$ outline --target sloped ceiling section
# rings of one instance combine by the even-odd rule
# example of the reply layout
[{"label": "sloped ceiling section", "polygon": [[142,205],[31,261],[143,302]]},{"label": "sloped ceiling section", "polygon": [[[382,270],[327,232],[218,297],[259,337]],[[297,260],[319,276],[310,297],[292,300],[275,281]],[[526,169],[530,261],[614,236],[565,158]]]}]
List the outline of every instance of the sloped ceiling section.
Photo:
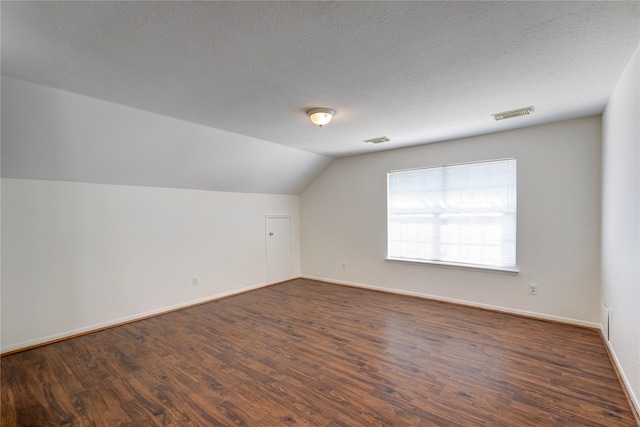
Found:
[{"label": "sloped ceiling section", "polygon": [[297,194],[331,162],[331,158],[289,147],[196,124],[173,118],[72,93],[4,77],[1,82],[2,98],[2,177],[14,178],[56,180],[80,182],[275,194]]},{"label": "sloped ceiling section", "polygon": [[[328,156],[337,157],[427,143],[600,113],[640,40],[640,1],[211,1],[197,2],[167,1],[45,2],[2,1],[2,73],[6,76],[85,95]],[[338,111],[334,121],[323,129],[311,126],[304,112],[311,107],[328,107]],[[535,105],[535,115],[495,122],[490,114]],[[392,140],[384,144],[365,144],[363,140],[387,135]]]},{"label": "sloped ceiling section", "polygon": [[[13,81],[3,95],[2,139],[2,175],[257,192],[295,193],[332,158],[397,148],[535,125],[601,113],[612,91],[640,41],[640,1],[194,1],[3,1],[1,5],[2,76],[59,90],[38,89]],[[335,119],[322,129],[311,124],[304,111],[315,106],[336,109]],[[495,122],[490,114],[533,105],[534,114]],[[362,141],[386,135],[391,141],[380,144],[367,144]],[[29,93],[24,100],[18,92]]]}]

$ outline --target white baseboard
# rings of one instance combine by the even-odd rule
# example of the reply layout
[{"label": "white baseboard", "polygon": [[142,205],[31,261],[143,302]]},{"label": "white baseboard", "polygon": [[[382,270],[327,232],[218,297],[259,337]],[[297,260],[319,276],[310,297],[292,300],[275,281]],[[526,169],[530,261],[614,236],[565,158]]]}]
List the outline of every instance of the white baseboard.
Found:
[{"label": "white baseboard", "polygon": [[[447,302],[473,307],[482,308],[513,314],[587,327],[600,330],[603,337],[606,337],[603,325],[569,318],[479,303],[427,294],[369,285],[314,276],[302,275],[279,281],[254,285],[214,295],[129,316],[102,323],[76,329],[36,339],[24,341],[16,344],[0,347],[0,355],[80,335],[166,313],[196,305],[209,302],[272,285],[284,281],[300,278],[323,281],[324,282],[386,292]],[[617,370],[628,393],[637,413],[640,413],[640,405],[622,368],[615,351],[608,340],[603,339],[611,355]]]},{"label": "white baseboard", "polygon": [[609,341],[605,339],[606,335],[602,324],[540,313],[526,311],[456,299],[427,294],[369,285],[353,282],[344,281],[315,276],[311,276],[303,275],[302,278],[355,287],[392,293],[454,303],[472,307],[483,308],[513,314],[522,315],[528,317],[586,327],[599,330],[616,366],[615,367],[621,378],[623,385],[627,392],[637,414],[640,414],[640,405],[637,397],[632,390],[631,385],[624,372],[614,350]]},{"label": "white baseboard", "polygon": [[370,285],[360,283],[344,281],[316,276],[311,276],[303,275],[302,278],[321,281],[331,283],[356,287],[398,294],[423,298],[469,306],[472,307],[481,308],[534,318],[581,326],[601,330],[602,326],[600,324],[581,320],[522,310],[470,301],[451,298],[428,294]]},{"label": "white baseboard", "polygon": [[[12,352],[61,340],[75,336],[81,335],[147,318],[171,312],[177,310],[227,297],[268,286],[280,281],[271,283],[266,282],[229,291],[169,306],[164,307],[141,313],[79,328],[51,335],[4,346],[0,346],[0,354]],[[294,279],[298,276],[290,278]]]},{"label": "white baseboard", "polygon": [[616,369],[632,403],[636,412],[636,415],[640,414],[640,403],[632,388],[630,383],[625,373],[614,349],[609,340],[606,339],[606,334],[602,325],[601,326],[601,330],[604,341],[610,354]]}]

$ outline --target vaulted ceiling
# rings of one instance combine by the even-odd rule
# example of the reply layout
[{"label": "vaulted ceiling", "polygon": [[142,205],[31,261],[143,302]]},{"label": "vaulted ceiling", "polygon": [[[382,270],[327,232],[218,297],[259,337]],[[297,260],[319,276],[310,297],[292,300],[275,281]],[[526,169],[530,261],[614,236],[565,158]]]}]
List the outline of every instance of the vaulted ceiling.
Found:
[{"label": "vaulted ceiling", "polygon": [[[282,2],[278,1],[180,2],[1,2],[2,76],[76,93],[194,123],[222,131],[330,157],[351,155],[451,139],[600,113],[631,56],[640,43],[640,2],[605,2],[426,2]],[[322,129],[312,125],[304,112],[311,107],[329,107],[338,111],[333,121]],[[492,113],[534,105],[534,114],[498,122],[493,120]],[[383,135],[392,141],[375,145],[362,141]]]}]

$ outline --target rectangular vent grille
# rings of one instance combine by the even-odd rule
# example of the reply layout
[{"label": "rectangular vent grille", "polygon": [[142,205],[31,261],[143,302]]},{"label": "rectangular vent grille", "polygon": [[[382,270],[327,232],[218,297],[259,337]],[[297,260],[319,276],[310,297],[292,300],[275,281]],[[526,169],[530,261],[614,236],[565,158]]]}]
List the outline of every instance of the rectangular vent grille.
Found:
[{"label": "rectangular vent grille", "polygon": [[388,137],[384,136],[382,137],[375,138],[364,140],[364,142],[369,143],[377,144],[387,142],[391,140]]},{"label": "rectangular vent grille", "polygon": [[609,341],[609,331],[611,319],[611,312],[608,308],[604,303],[601,303],[601,319],[603,331],[606,340]]},{"label": "rectangular vent grille", "polygon": [[522,108],[503,112],[494,114],[492,114],[495,120],[501,120],[516,117],[528,115],[535,111],[533,105],[528,107]]}]

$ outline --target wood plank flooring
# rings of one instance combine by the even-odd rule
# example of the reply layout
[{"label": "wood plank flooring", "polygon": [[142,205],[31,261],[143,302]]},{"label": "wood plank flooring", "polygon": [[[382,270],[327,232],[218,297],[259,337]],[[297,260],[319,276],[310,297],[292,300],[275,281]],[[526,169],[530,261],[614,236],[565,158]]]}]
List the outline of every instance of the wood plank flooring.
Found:
[{"label": "wood plank flooring", "polygon": [[1,361],[1,426],[306,426],[633,426],[637,425],[597,331],[450,304],[300,279],[4,357]]}]

